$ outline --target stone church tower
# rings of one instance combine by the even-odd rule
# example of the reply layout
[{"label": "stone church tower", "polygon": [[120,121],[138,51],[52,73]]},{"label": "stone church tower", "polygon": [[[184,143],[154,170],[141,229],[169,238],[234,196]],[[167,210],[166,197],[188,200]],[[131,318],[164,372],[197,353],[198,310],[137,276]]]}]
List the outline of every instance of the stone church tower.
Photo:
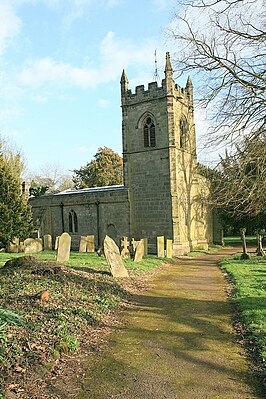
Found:
[{"label": "stone church tower", "polygon": [[185,88],[181,88],[174,82],[169,52],[166,56],[165,77],[160,88],[156,82],[149,83],[147,91],[143,86],[137,86],[134,94],[129,90],[127,77],[124,70],[121,79],[122,123],[123,156],[124,168],[124,185],[70,190],[28,199],[31,205],[36,226],[40,235],[51,234],[54,239],[65,231],[72,235],[72,249],[78,249],[81,236],[94,235],[96,248],[101,247],[106,234],[112,237],[119,246],[121,237],[125,236],[137,239],[148,237],[149,253],[156,253],[156,236],[162,236],[173,241],[173,255],[185,254],[192,249],[200,248],[204,249],[212,240],[213,219],[205,204],[205,199],[208,192],[208,184],[205,178],[197,173],[195,132],[193,110],[193,87],[189,77]]},{"label": "stone church tower", "polygon": [[149,83],[146,92],[143,85],[137,86],[134,94],[128,87],[128,80],[124,70],[121,79],[122,125],[123,154],[124,166],[124,184],[129,190],[130,214],[130,228],[131,236],[138,238],[149,237],[149,242],[155,248],[157,235],[162,235],[173,240],[174,255],[183,254],[196,247],[204,247],[211,238],[211,219],[204,205],[204,198],[208,189],[205,179],[197,173],[196,147],[193,108],[193,87],[189,77],[185,88],[179,87],[173,80],[173,73],[169,53],[166,54],[165,75],[160,88],[156,82]]}]

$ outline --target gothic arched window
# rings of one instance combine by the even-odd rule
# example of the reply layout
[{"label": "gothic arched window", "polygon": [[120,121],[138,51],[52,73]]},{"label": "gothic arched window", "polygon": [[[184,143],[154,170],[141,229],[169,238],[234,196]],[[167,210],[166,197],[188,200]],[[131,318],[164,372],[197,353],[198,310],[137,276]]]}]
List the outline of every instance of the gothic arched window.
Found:
[{"label": "gothic arched window", "polygon": [[180,120],[180,148],[182,148],[184,149],[188,147],[188,138],[189,140],[188,133],[188,123],[186,118],[184,117],[183,116]]},{"label": "gothic arched window", "polygon": [[155,129],[155,125],[151,117],[147,117],[144,126],[144,131],[143,129],[144,135],[144,147],[154,147],[156,146]]},{"label": "gothic arched window", "polygon": [[77,233],[78,231],[78,222],[77,215],[75,211],[71,210],[69,213],[69,232],[73,233]]}]

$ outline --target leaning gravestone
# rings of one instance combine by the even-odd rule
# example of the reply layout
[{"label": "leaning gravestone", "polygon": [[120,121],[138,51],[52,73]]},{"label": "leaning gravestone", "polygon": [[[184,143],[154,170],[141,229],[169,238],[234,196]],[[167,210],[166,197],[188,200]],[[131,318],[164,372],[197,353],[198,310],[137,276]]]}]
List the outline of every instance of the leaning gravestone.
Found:
[{"label": "leaning gravestone", "polygon": [[66,232],[62,234],[59,239],[58,246],[56,261],[60,263],[63,263],[69,260],[70,252],[71,240],[71,236],[67,233]]},{"label": "leaning gravestone", "polygon": [[52,250],[52,236],[49,234],[43,236],[44,250]]},{"label": "leaning gravestone", "polygon": [[144,245],[144,241],[142,238],[138,243],[137,247],[136,248],[134,260],[134,262],[141,262],[142,259],[144,255],[144,251],[145,249]]},{"label": "leaning gravestone", "polygon": [[81,235],[80,240],[79,252],[85,253],[87,250],[87,238],[86,236],[82,236]]},{"label": "leaning gravestone", "polygon": [[29,238],[24,241],[24,253],[36,253],[41,252],[43,248],[42,243],[42,239],[37,239]]},{"label": "leaning gravestone", "polygon": [[106,235],[105,239],[104,240],[104,253],[108,264],[110,268],[111,273],[113,277],[128,277],[128,272],[126,268],[125,267],[120,254],[119,249],[115,242],[108,236]]},{"label": "leaning gravestone", "polygon": [[162,258],[165,257],[164,244],[164,236],[158,236],[157,239],[157,256]]},{"label": "leaning gravestone", "polygon": [[166,257],[168,258],[172,258],[173,256],[173,240],[169,239],[167,239],[166,242]]},{"label": "leaning gravestone", "polygon": [[87,238],[87,252],[89,252],[90,253],[95,252],[95,246],[94,239],[94,235],[88,235]]}]

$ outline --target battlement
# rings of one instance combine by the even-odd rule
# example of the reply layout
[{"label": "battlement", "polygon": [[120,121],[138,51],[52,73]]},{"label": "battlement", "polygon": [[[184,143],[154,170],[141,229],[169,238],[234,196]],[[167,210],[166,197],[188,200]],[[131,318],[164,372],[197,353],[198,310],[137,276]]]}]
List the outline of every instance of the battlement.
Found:
[{"label": "battlement", "polygon": [[157,99],[167,97],[165,96],[171,95],[177,98],[183,98],[184,100],[189,99],[191,95],[191,91],[190,87],[182,88],[172,80],[171,81],[170,89],[166,83],[166,79],[164,79],[159,87],[157,82],[152,82],[148,83],[148,88],[146,91],[144,85],[139,85],[135,87],[135,93],[130,89],[126,89],[122,94],[122,104],[132,104],[145,101],[149,101],[153,99]]}]

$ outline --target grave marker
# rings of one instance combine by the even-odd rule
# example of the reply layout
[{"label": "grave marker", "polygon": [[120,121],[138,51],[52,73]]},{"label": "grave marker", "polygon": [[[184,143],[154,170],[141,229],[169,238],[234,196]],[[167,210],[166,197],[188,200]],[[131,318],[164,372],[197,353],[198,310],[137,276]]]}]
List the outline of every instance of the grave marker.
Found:
[{"label": "grave marker", "polygon": [[147,256],[148,254],[148,238],[143,238],[144,244],[144,256]]},{"label": "grave marker", "polygon": [[144,241],[142,238],[138,243],[137,247],[136,248],[134,260],[134,262],[141,262],[142,259],[144,255]]},{"label": "grave marker", "polygon": [[62,263],[63,263],[69,260],[70,252],[71,240],[71,236],[67,233],[65,232],[60,236],[58,244],[57,256],[56,261]]},{"label": "grave marker", "polygon": [[87,252],[87,237],[85,236],[81,236],[80,239],[79,252],[82,252],[83,253]]},{"label": "grave marker", "polygon": [[104,253],[108,264],[110,268],[111,273],[113,277],[128,277],[128,272],[126,268],[125,267],[120,254],[119,249],[115,242],[108,236],[106,235],[105,239],[104,240]]},{"label": "grave marker", "polygon": [[172,258],[173,256],[173,240],[169,239],[167,239],[166,242],[166,257],[168,258]]},{"label": "grave marker", "polygon": [[165,257],[164,244],[164,236],[158,236],[157,239],[157,256],[162,258]]},{"label": "grave marker", "polygon": [[37,239],[29,238],[24,241],[24,253],[37,253],[42,251],[43,249],[42,243],[42,239]]},{"label": "grave marker", "polygon": [[94,235],[88,235],[87,238],[87,252],[91,252],[89,253],[95,252],[95,242]]},{"label": "grave marker", "polygon": [[49,234],[43,236],[43,240],[44,250],[52,250],[52,236]]},{"label": "grave marker", "polygon": [[130,244],[127,237],[123,237],[123,239],[121,239],[121,244],[122,248],[121,255],[122,259],[130,259],[131,256],[130,255],[129,246]]}]

